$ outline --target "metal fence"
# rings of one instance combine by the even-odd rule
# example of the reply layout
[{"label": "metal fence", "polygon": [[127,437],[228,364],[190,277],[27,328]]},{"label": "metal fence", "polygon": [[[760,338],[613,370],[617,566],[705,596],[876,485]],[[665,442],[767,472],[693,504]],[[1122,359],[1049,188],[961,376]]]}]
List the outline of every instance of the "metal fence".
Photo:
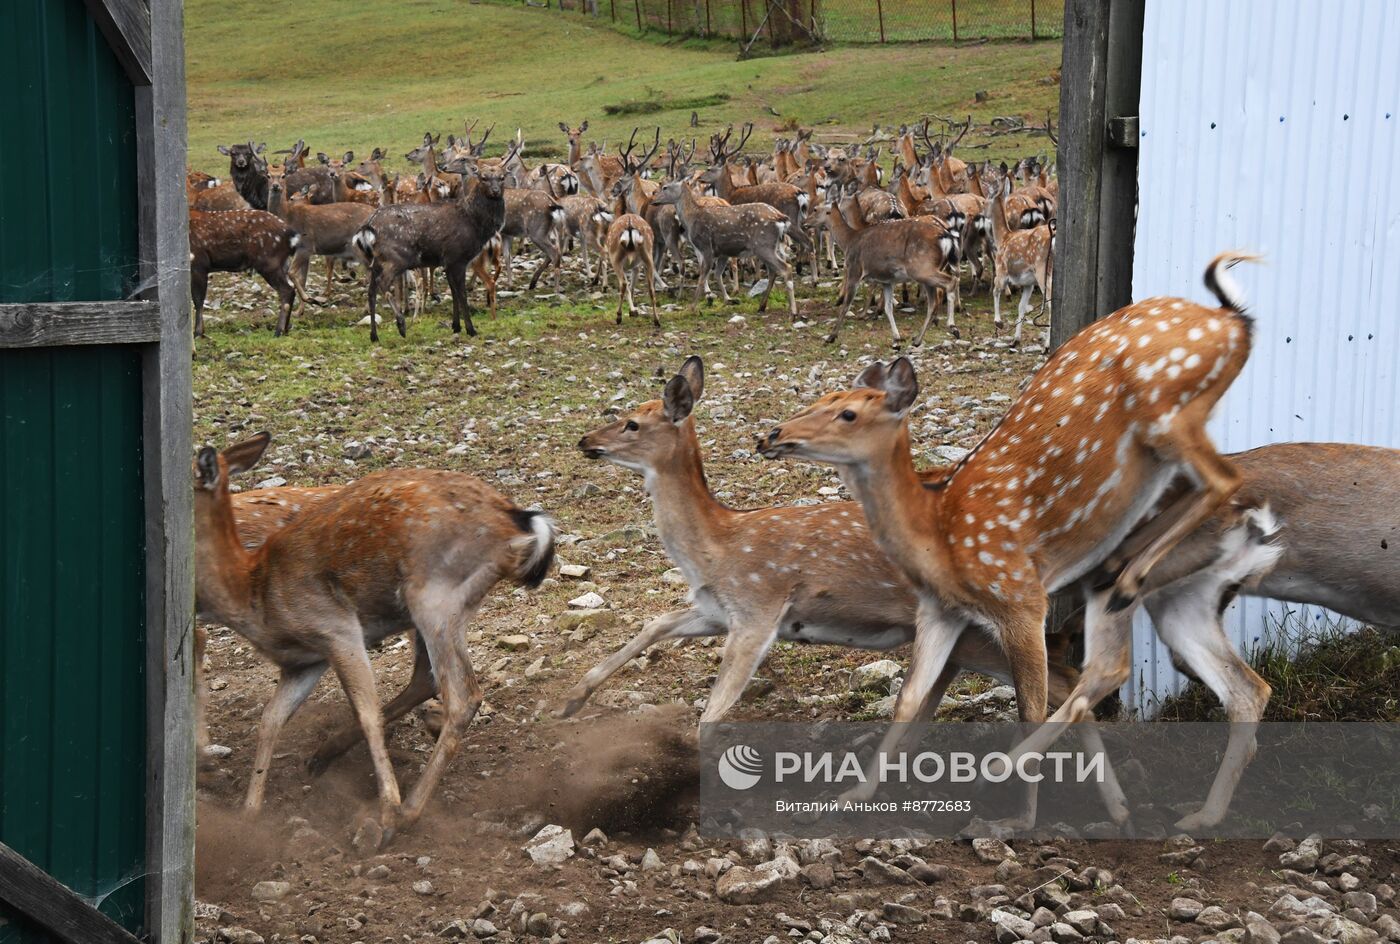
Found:
[{"label": "metal fence", "polygon": [[927,41],[956,43],[990,40],[1030,40],[1060,38],[1063,28],[1064,0],[520,0],[527,5],[601,18],[640,31],[724,38],[773,47],[826,42],[869,43]]}]

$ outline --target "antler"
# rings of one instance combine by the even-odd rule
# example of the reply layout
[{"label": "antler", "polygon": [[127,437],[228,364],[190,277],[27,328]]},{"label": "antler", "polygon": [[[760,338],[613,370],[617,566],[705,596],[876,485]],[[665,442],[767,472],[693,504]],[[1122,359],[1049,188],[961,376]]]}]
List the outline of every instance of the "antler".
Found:
[{"label": "antler", "polygon": [[1058,146],[1058,137],[1055,133],[1053,123],[1051,119],[1051,112],[1047,109],[1046,120],[1046,124],[1044,130],[1046,134],[1055,145]]},{"label": "antler", "polygon": [[654,142],[652,146],[636,164],[636,170],[638,173],[649,166],[660,148],[660,142],[659,137],[660,131],[659,126],[656,129]]},{"label": "antler", "polygon": [[743,149],[752,132],[754,126],[752,122],[748,122],[744,124],[743,135],[738,144],[729,155],[740,153]]},{"label": "antler", "polygon": [[[950,150],[960,142],[970,129],[972,124],[972,116],[968,115],[956,137],[945,146],[945,151]],[[955,124],[953,127],[957,127]]]}]

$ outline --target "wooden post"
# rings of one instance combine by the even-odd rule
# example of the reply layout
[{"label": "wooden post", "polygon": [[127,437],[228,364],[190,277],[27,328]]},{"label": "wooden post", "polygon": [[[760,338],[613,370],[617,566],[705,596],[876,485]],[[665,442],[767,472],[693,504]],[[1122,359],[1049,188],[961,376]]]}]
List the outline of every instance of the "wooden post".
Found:
[{"label": "wooden post", "polygon": [[708,38],[711,34],[711,21],[710,0],[705,0],[705,34]]},{"label": "wooden post", "polygon": [[1033,42],[1037,39],[1036,12],[1036,0],[1030,0],[1031,30],[1031,38]]},{"label": "wooden post", "polygon": [[667,22],[667,27],[666,31],[669,35],[674,33],[672,15],[672,8],[673,0],[667,0],[666,12]]},{"label": "wooden post", "polygon": [[953,40],[956,44],[959,39],[958,32],[957,9],[956,0],[950,0],[951,6]]},{"label": "wooden post", "polygon": [[634,8],[636,15],[637,28],[639,32],[643,32],[643,23],[641,9],[641,0],[634,0]]},{"label": "wooden post", "polygon": [[882,0],[876,0],[878,22],[879,26],[880,41],[882,44],[886,42],[886,38],[884,21]]},{"label": "wooden post", "polygon": [[612,22],[616,22],[616,0],[609,0],[610,4],[610,18]]},{"label": "wooden post", "polygon": [[741,41],[747,42],[749,38],[747,27],[748,18],[747,17],[747,0],[740,0],[741,10]]}]

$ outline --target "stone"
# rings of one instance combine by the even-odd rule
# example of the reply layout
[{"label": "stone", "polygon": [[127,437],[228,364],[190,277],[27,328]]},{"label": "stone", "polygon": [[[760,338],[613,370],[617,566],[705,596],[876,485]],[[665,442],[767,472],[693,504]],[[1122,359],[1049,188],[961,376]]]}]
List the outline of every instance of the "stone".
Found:
[{"label": "stone", "polygon": [[389,867],[383,863],[369,868],[365,873],[365,877],[371,880],[381,881],[389,878],[391,874]]},{"label": "stone", "polygon": [[264,937],[251,930],[236,926],[219,928],[215,935],[215,940],[219,942],[226,942],[226,944],[264,944]]},{"label": "stone", "polygon": [[550,824],[541,828],[531,840],[522,848],[536,865],[559,865],[574,855],[575,845],[571,831],[558,825]]},{"label": "stone", "polygon": [[622,621],[616,612],[608,609],[594,608],[592,609],[579,609],[567,611],[558,615],[553,622],[553,630],[566,633],[584,631],[589,634],[615,627]]},{"label": "stone", "polygon": [[497,638],[496,643],[497,647],[510,651],[522,651],[528,649],[530,644],[530,640],[528,636],[521,634],[504,635]]},{"label": "stone", "polygon": [[803,867],[801,873],[803,880],[814,889],[824,889],[832,887],[835,883],[835,874],[831,865],[823,862],[816,862]]},{"label": "stone", "polygon": [[431,881],[425,879],[414,882],[411,887],[414,893],[423,896],[431,896],[435,890]]},{"label": "stone", "polygon": [[1276,832],[1270,839],[1266,841],[1263,847],[1264,851],[1274,853],[1281,853],[1291,851],[1296,847],[1295,841],[1281,832]]},{"label": "stone", "polygon": [[1168,917],[1172,920],[1184,922],[1193,921],[1206,907],[1200,902],[1194,899],[1182,897],[1173,898],[1168,910]]},{"label": "stone", "polygon": [[1098,915],[1092,910],[1082,909],[1068,912],[1060,919],[1084,936],[1093,934],[1099,923]]},{"label": "stone", "polygon": [[1084,940],[1084,935],[1067,923],[1061,922],[1056,922],[1047,929],[1037,929],[1037,934],[1048,930],[1052,941],[1056,944],[1076,944]]},{"label": "stone", "polygon": [[1005,860],[1016,858],[1016,853],[1006,843],[999,839],[982,837],[972,839],[972,847],[979,860],[985,863],[999,863]]},{"label": "stone", "polygon": [[738,834],[741,856],[750,861],[766,861],[772,858],[773,852],[772,842],[764,831],[756,829],[747,828],[741,830]]},{"label": "stone", "polygon": [[873,691],[888,693],[894,680],[904,675],[904,667],[899,663],[892,660],[883,659],[860,666],[852,671],[849,688],[853,691]]},{"label": "stone", "polygon": [[640,864],[641,871],[646,872],[659,870],[664,868],[664,864],[654,848],[648,848],[643,855]]},{"label": "stone", "polygon": [[770,897],[785,880],[783,875],[776,871],[760,871],[740,866],[734,866],[723,873],[716,882],[716,893],[720,900],[728,904],[749,904],[765,900]]},{"label": "stone", "polygon": [[279,901],[291,892],[291,884],[283,881],[260,881],[253,886],[251,894],[254,900],[262,902]]},{"label": "stone", "polygon": [[1000,909],[993,909],[988,917],[995,929],[995,936],[998,944],[1013,944],[1018,941],[1029,939],[1037,930],[1035,926],[1030,920]]},{"label": "stone", "polygon": [[867,881],[879,883],[889,882],[908,885],[916,884],[917,880],[912,877],[905,870],[874,857],[868,856],[861,861],[859,868]]},{"label": "stone", "polygon": [[895,902],[885,902],[881,908],[884,919],[900,925],[912,925],[924,923],[927,919],[926,913],[911,906]]},{"label": "stone", "polygon": [[1279,944],[1280,935],[1277,929],[1263,916],[1251,911],[1244,916],[1244,924],[1245,934],[1241,944]]},{"label": "stone", "polygon": [[588,566],[575,564],[562,564],[558,569],[561,576],[576,579],[587,579],[591,574],[591,570]]},{"label": "stone", "polygon": [[1375,944],[1380,940],[1377,932],[1357,922],[1339,915],[1333,915],[1323,919],[1317,929],[1325,936],[1342,944]]},{"label": "stone", "polygon": [[1238,917],[1217,906],[1210,906],[1205,908],[1197,915],[1195,920],[1198,925],[1217,932],[1241,926]]},{"label": "stone", "polygon": [[1315,868],[1320,854],[1321,838],[1320,834],[1312,834],[1299,843],[1296,848],[1279,856],[1280,865],[1286,868],[1291,868],[1306,872]]},{"label": "stone", "polygon": [[1350,891],[1342,896],[1343,907],[1356,909],[1367,915],[1374,915],[1378,909],[1378,904],[1376,896],[1370,893],[1358,891]]},{"label": "stone", "polygon": [[1389,914],[1384,914],[1373,921],[1372,928],[1383,938],[1392,942],[1400,942],[1400,920]]},{"label": "stone", "polygon": [[602,596],[593,591],[589,591],[567,602],[571,608],[578,609],[598,609],[606,607],[606,602]]},{"label": "stone", "polygon": [[485,939],[496,936],[499,932],[495,924],[486,918],[477,918],[472,921],[470,928],[472,934],[479,939]]},{"label": "stone", "polygon": [[1275,901],[1269,912],[1270,916],[1292,919],[1302,919],[1331,914],[1335,909],[1324,899],[1314,896],[1301,900],[1290,893],[1283,895]]},{"label": "stone", "polygon": [[529,916],[525,925],[527,933],[537,937],[548,938],[554,933],[554,923],[546,913],[536,912]]},{"label": "stone", "polygon": [[1280,944],[1329,944],[1327,939],[1316,931],[1306,926],[1300,926],[1291,930],[1280,938]]},{"label": "stone", "polygon": [[596,846],[605,846],[609,842],[607,835],[600,829],[595,827],[586,834],[582,841],[582,845],[591,847]]}]

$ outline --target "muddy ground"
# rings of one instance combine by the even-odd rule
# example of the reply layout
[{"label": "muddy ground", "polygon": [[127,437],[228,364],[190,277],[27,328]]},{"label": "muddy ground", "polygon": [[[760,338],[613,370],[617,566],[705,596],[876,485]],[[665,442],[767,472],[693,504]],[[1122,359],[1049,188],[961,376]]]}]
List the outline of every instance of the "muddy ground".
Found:
[{"label": "muddy ground", "polygon": [[[693,730],[722,650],[712,641],[660,646],[619,673],[576,719],[557,721],[552,712],[582,672],[624,643],[645,619],[683,604],[686,592],[656,539],[639,477],[583,458],[573,446],[581,435],[629,406],[654,397],[687,353],[702,353],[709,367],[706,396],[696,411],[711,487],[740,507],[840,497],[839,483],[826,469],[764,462],[751,454],[753,434],[851,377],[890,345],[883,320],[848,323],[838,345],[822,344],[835,287],[801,290],[803,326],[744,304],[664,311],[661,333],[637,320],[614,327],[610,302],[573,279],[565,296],[516,296],[476,340],[449,334],[441,303],[372,350],[359,318],[360,288],[337,284],[287,339],[271,339],[267,291],[249,280],[215,276],[209,336],[195,353],[196,441],[224,445],[260,428],[275,434],[269,457],[244,485],[345,482],[380,467],[431,466],[472,471],[525,505],[545,507],[561,526],[559,561],[591,568],[586,580],[552,576],[537,592],[497,586],[469,635],[487,701],[422,821],[380,852],[355,847],[356,825],[374,804],[373,776],[362,745],[313,780],[302,766],[328,731],[351,720],[341,691],[326,679],[279,742],[264,813],[253,821],[239,814],[261,709],[276,675],[238,635],[213,627],[208,676],[211,732],[221,755],[200,777],[197,888],[200,941],[356,942],[563,939],[577,942],[847,940],[978,942],[1168,939],[1268,942],[1289,931],[1288,944],[1334,939],[1363,944],[1400,934],[1394,896],[1400,846],[1237,842],[1195,844],[1187,839],[1014,841],[1009,850],[960,840],[785,842],[782,836],[718,841],[697,836]],[[993,334],[984,293],[962,320],[962,340],[936,327],[917,358],[924,389],[913,423],[918,449],[929,462],[969,446],[990,427],[1042,356],[1033,345],[1017,351]],[[736,713],[738,719],[878,718],[886,691],[850,691],[851,668],[890,655],[779,644]],[[416,779],[433,741],[417,712],[392,729],[390,747],[401,784]],[[943,718],[1001,718],[1009,707],[986,679],[964,679]],[[412,650],[399,638],[372,655],[383,700],[408,680]],[[522,847],[550,824],[571,830],[572,854],[559,864],[537,865]],[[782,876],[753,903],[730,903],[745,887],[720,873],[765,864]],[[604,597],[607,613],[566,631],[557,625],[570,600],[590,589]]]}]

